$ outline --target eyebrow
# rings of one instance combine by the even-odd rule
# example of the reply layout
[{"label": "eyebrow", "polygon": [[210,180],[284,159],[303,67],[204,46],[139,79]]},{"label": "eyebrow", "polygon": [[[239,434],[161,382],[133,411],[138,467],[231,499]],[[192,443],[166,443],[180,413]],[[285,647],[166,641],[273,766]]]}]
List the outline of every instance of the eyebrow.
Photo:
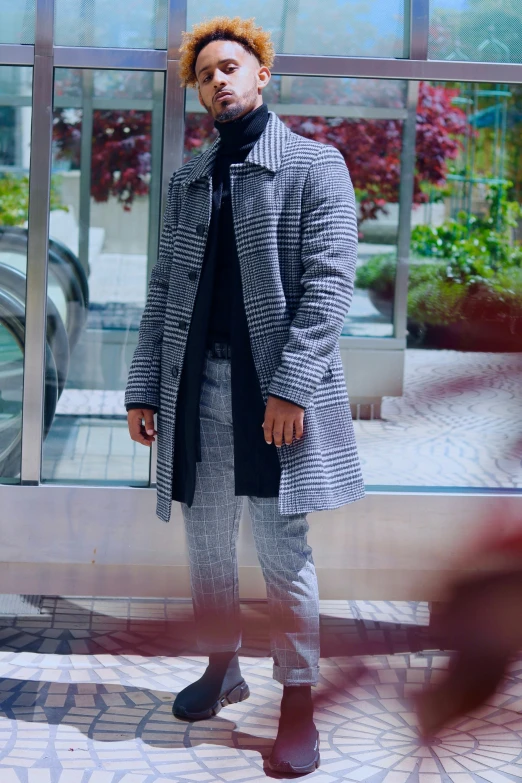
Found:
[{"label": "eyebrow", "polygon": [[[225,63],[232,62],[239,64],[237,60],[236,59],[232,57],[228,57],[221,60],[217,63],[217,65],[221,65]],[[203,73],[213,67],[209,64],[200,70],[198,74],[197,73],[198,78]]]}]

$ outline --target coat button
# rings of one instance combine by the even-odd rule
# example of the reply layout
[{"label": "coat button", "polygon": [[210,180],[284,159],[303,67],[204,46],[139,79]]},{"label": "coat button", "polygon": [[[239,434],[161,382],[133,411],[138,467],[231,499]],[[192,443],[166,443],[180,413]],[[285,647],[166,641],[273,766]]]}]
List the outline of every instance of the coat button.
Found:
[{"label": "coat button", "polygon": [[198,224],[196,228],[196,232],[200,237],[204,236],[206,232],[206,228],[205,224]]},{"label": "coat button", "polygon": [[178,375],[179,371],[178,367],[174,365],[173,367],[172,365],[171,373],[174,378],[176,378]]},{"label": "coat button", "polygon": [[188,323],[185,321],[181,320],[178,325],[179,329],[184,330],[186,330],[188,327]]},{"label": "coat button", "polygon": [[188,275],[189,280],[194,281],[195,281],[197,277],[197,273],[193,270],[189,272]]}]

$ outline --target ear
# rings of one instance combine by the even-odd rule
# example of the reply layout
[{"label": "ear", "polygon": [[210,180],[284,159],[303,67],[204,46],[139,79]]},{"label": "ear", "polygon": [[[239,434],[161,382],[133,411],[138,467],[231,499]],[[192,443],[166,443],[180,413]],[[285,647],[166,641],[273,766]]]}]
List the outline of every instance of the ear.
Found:
[{"label": "ear", "polygon": [[266,87],[269,82],[271,78],[271,72],[266,66],[262,66],[258,71],[258,87],[261,91]]}]

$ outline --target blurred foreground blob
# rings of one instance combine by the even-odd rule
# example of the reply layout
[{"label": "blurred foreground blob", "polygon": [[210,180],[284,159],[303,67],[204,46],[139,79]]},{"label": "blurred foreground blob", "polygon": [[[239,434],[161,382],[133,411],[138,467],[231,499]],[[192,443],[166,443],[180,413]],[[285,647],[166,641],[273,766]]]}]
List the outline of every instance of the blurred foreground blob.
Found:
[{"label": "blurred foreground blob", "polygon": [[430,631],[439,641],[441,648],[456,651],[444,678],[414,698],[422,736],[429,738],[451,721],[466,714],[484,704],[495,692],[507,673],[510,662],[522,648],[522,520],[514,518],[507,504],[501,503],[470,545],[465,557],[459,559],[456,570],[470,572],[447,587],[442,610],[430,619]]}]

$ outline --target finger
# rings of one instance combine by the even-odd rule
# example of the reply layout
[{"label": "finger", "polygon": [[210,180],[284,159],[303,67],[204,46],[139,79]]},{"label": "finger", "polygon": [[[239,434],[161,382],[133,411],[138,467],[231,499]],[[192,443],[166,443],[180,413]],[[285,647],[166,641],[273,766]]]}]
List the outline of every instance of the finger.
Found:
[{"label": "finger", "polygon": [[273,430],[274,420],[273,416],[269,414],[265,414],[265,419],[263,425],[264,434],[265,440],[267,444],[272,444],[273,440],[272,434]]},{"label": "finger", "polygon": [[143,426],[140,420],[139,425],[139,432],[136,438],[134,438],[137,442],[150,447],[152,442],[154,439],[153,437],[146,434]]},{"label": "finger", "polygon": [[277,448],[281,448],[283,441],[284,419],[281,417],[277,417],[274,422],[273,433],[273,440]]},{"label": "finger", "polygon": [[295,436],[298,441],[303,437],[304,429],[304,411],[295,421]]},{"label": "finger", "polygon": [[136,442],[146,446],[151,446],[151,442],[149,438],[149,436],[146,436],[141,432],[137,434],[131,434],[131,439]]},{"label": "finger", "polygon": [[154,414],[152,410],[145,410],[144,413],[145,430],[148,435],[155,435],[154,424]]},{"label": "finger", "polygon": [[154,434],[149,434],[148,432],[143,425],[141,425],[140,432],[141,437],[146,441],[147,445],[151,445],[151,443],[155,441],[155,429],[150,431]]},{"label": "finger", "polygon": [[294,427],[294,419],[290,418],[284,422],[284,430],[283,428],[284,436],[284,441],[286,445],[291,445],[293,441]]},{"label": "finger", "polygon": [[133,414],[128,416],[128,426],[131,439],[143,445],[150,446],[150,437],[145,435],[141,422],[141,413]]}]

